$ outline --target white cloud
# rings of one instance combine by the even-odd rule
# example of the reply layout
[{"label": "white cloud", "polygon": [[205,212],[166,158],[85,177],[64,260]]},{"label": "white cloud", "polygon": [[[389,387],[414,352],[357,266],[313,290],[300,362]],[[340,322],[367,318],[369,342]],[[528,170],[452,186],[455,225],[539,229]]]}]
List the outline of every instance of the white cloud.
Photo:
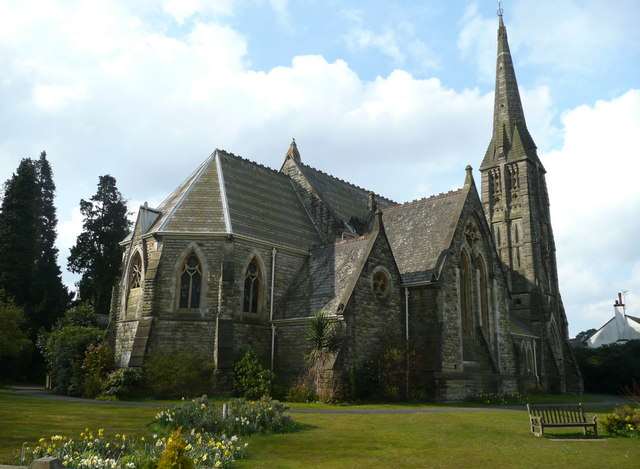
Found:
[{"label": "white cloud", "polygon": [[[436,78],[419,79],[402,69],[365,81],[343,60],[328,61],[319,55],[296,56],[288,65],[265,70],[254,69],[247,58],[247,40],[237,30],[194,14],[179,35],[166,33],[163,25],[147,21],[127,3],[100,3],[93,9],[79,4],[46,2],[0,4],[0,59],[4,74],[0,87],[0,120],[6,124],[0,146],[0,179],[7,179],[23,155],[36,155],[45,148],[54,166],[59,197],[61,265],[65,266],[66,251],[74,242],[81,225],[76,203],[94,193],[98,175],[109,173],[117,178],[120,190],[129,200],[155,202],[168,193],[217,146],[278,168],[292,136],[297,139],[304,161],[400,201],[462,185],[466,163],[478,168],[490,135],[493,95],[474,89],[453,90]],[[638,133],[638,91],[565,113],[561,130],[553,126],[554,104],[549,88],[521,89],[529,128],[542,148],[553,146],[545,142],[562,141],[558,150],[542,154],[547,166],[562,288],[573,332],[594,326],[596,306],[624,288],[640,292],[638,250],[632,242],[640,229],[631,216],[640,204],[633,184],[640,159],[629,157]],[[491,49],[496,48],[494,24]]]},{"label": "white cloud", "polygon": [[266,3],[274,12],[279,22],[284,26],[290,27],[290,16],[288,8],[288,0],[164,0],[162,4],[162,10],[173,18],[180,25],[197,16],[202,17],[221,17],[230,16],[234,14],[238,6],[242,5],[250,7],[255,7]]},{"label": "white cloud", "polygon": [[81,100],[86,98],[87,92],[85,88],[81,85],[72,86],[64,85],[56,85],[47,84],[43,85],[36,85],[33,90],[33,99],[36,106],[44,111],[49,111],[54,112],[62,109],[72,102]]},{"label": "white cloud", "polygon": [[407,65],[410,61],[421,73],[440,67],[436,55],[425,42],[419,39],[412,24],[406,21],[396,22],[392,25],[383,27],[379,30],[375,31],[366,25],[362,13],[357,10],[343,10],[342,15],[350,24],[350,28],[343,37],[346,46],[352,51],[357,51],[373,49],[390,59],[397,65]]},{"label": "white cloud", "polygon": [[185,20],[191,18],[194,14],[228,15],[232,14],[235,0],[166,0],[162,6],[164,11],[171,15],[179,24],[183,24]]},{"label": "white cloud", "polygon": [[[552,216],[556,239],[561,287],[574,333],[597,325],[611,316],[610,304],[618,291],[628,289],[640,298],[640,247],[634,242],[640,231],[640,220],[636,216],[640,207],[640,193],[636,178],[640,171],[640,161],[634,151],[637,145],[636,138],[640,133],[640,90],[632,90],[610,101],[599,101],[591,106],[580,106],[563,115],[563,144],[561,148],[544,155],[543,160],[547,170]],[[636,314],[640,314],[640,299],[637,305],[629,305]]]},{"label": "white cloud", "polygon": [[[505,22],[507,26],[511,51],[517,55],[520,64],[532,64],[550,66],[563,71],[577,71],[588,74],[590,70],[597,70],[607,66],[622,49],[639,51],[640,41],[636,19],[640,11],[636,0],[621,0],[614,3],[592,0],[581,1],[571,0],[560,2],[553,0],[539,0],[535,2],[516,0],[505,9]],[[488,81],[492,80],[495,68],[495,45],[497,25],[496,17],[481,14],[476,1],[468,5],[460,24],[461,28],[458,38],[458,46],[464,57],[475,60],[482,77]]]}]

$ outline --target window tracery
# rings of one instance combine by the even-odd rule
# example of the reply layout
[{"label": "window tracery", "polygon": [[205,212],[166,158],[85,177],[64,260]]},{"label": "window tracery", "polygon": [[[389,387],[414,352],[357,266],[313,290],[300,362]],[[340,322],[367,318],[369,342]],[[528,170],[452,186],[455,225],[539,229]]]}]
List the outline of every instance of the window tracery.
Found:
[{"label": "window tracery", "polygon": [[182,309],[196,309],[200,307],[200,301],[202,282],[202,268],[199,260],[195,253],[191,253],[184,262],[180,276],[180,288],[179,307]]},{"label": "window tracery", "polygon": [[129,289],[140,288],[142,283],[142,261],[139,253],[136,252],[132,261],[130,269],[129,278]]},{"label": "window tracery", "polygon": [[246,270],[244,282],[243,301],[243,312],[258,313],[260,304],[261,276],[260,268],[257,259],[254,257],[249,264]]}]

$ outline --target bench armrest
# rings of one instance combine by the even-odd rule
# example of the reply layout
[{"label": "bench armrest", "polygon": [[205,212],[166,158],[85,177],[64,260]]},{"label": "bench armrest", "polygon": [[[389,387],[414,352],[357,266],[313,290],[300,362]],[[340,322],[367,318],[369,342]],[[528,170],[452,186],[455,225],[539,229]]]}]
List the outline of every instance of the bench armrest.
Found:
[{"label": "bench armrest", "polygon": [[538,416],[530,416],[530,419],[532,423],[542,423],[542,417]]}]

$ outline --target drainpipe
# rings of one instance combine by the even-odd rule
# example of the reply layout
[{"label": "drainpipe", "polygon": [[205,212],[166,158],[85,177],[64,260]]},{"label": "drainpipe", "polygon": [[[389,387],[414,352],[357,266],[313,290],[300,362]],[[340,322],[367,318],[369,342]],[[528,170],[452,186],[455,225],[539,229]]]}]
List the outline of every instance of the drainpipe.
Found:
[{"label": "drainpipe", "polygon": [[540,382],[540,378],[538,374],[537,354],[536,353],[536,340],[532,338],[533,346],[533,351],[534,369],[534,373],[536,378],[536,382],[539,386]]},{"label": "drainpipe", "polygon": [[406,365],[405,388],[406,398],[409,399],[409,378],[410,374],[409,355],[409,291],[407,287],[405,287],[405,329],[406,349],[405,358]]},{"label": "drainpipe", "polygon": [[273,322],[274,304],[275,277],[275,272],[277,249],[275,248],[272,249],[271,276],[271,283],[270,306],[270,311],[271,333],[271,371],[275,370],[274,369],[275,353],[275,341],[276,327]]}]

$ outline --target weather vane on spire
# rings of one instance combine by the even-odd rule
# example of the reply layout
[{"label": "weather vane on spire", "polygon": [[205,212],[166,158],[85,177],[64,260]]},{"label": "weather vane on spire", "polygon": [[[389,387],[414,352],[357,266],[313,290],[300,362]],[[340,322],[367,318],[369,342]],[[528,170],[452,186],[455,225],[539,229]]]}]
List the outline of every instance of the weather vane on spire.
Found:
[{"label": "weather vane on spire", "polygon": [[498,0],[497,3],[498,6],[497,11],[498,16],[502,17],[503,16],[503,12],[502,1],[500,0]]}]

